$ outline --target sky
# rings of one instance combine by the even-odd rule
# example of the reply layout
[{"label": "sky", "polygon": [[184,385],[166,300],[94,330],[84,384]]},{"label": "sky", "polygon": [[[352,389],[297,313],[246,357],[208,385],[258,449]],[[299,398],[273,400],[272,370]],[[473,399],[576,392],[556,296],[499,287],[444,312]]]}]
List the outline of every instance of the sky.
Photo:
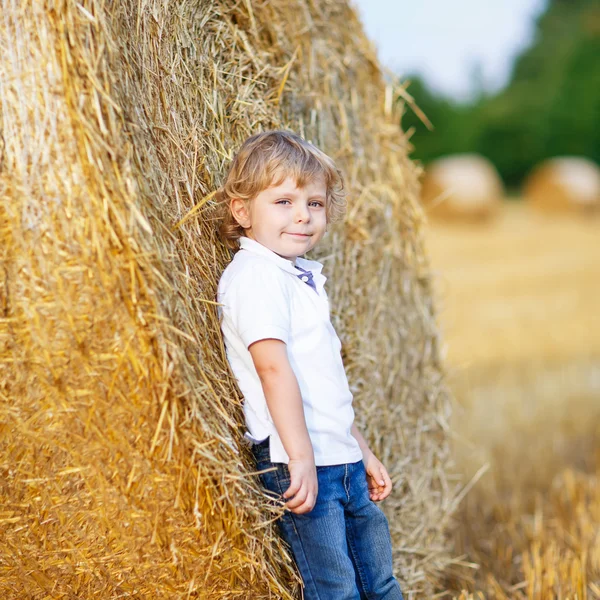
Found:
[{"label": "sky", "polygon": [[478,69],[484,89],[495,92],[508,82],[513,60],[533,39],[534,19],[547,6],[545,0],[352,0],[351,4],[358,9],[368,36],[374,41],[381,63],[401,75],[419,73],[434,90],[461,100],[469,99],[474,91],[473,74]]}]

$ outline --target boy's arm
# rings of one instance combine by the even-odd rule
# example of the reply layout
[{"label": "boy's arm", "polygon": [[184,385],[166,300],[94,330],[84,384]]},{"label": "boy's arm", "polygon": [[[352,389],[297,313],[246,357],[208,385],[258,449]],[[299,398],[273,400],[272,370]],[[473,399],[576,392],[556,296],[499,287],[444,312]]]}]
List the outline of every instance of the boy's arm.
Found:
[{"label": "boy's arm", "polygon": [[363,455],[363,461],[366,461],[368,457],[372,452],[369,447],[365,439],[359,431],[355,423],[353,423],[351,429],[351,433],[358,443]]},{"label": "boy's arm", "polygon": [[276,339],[264,339],[250,345],[249,350],[262,386],[269,411],[285,450],[289,457],[290,486],[284,494],[284,498],[295,497],[286,503],[289,509],[298,514],[311,511],[315,504],[318,490],[313,449],[306,425],[301,394],[297,380],[288,359],[286,343]]},{"label": "boy's arm", "polygon": [[275,339],[265,339],[254,343],[249,348],[254,364],[262,385],[269,411],[287,454],[292,459],[314,459],[313,450],[306,425],[301,395],[297,381],[288,359],[286,345],[283,341]]}]

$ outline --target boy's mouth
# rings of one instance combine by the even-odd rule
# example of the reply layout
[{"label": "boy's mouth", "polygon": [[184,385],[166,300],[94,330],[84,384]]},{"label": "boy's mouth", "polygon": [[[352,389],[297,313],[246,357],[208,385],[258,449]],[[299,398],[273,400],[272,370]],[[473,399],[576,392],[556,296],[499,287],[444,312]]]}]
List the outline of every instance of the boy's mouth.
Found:
[{"label": "boy's mouth", "polygon": [[298,237],[310,237],[312,234],[297,233],[287,232],[289,236],[290,235]]}]

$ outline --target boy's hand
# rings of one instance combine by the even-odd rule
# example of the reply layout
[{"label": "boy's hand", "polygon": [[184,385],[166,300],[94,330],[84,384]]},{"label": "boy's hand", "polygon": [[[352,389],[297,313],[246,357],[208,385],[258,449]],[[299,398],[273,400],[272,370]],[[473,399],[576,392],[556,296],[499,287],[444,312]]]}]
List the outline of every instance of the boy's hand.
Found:
[{"label": "boy's hand", "polygon": [[302,460],[290,458],[288,466],[290,474],[290,485],[283,495],[284,498],[292,498],[286,502],[286,507],[292,512],[296,514],[303,514],[311,511],[316,502],[318,491],[318,483],[314,459],[308,459]]},{"label": "boy's hand", "polygon": [[383,500],[388,497],[392,489],[392,483],[388,473],[385,467],[376,457],[371,451],[363,459],[364,464],[367,476],[367,480],[370,498],[373,501],[378,502]]}]

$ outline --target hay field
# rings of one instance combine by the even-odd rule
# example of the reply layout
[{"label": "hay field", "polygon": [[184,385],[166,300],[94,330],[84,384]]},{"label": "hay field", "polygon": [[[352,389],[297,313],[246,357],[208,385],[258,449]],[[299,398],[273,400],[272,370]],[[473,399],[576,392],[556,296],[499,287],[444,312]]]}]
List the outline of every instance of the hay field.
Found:
[{"label": "hay field", "polygon": [[449,379],[457,401],[451,427],[454,435],[453,454],[459,470],[468,476],[480,476],[456,517],[455,542],[457,554],[464,553],[462,564],[448,571],[448,588],[456,591],[466,588],[490,598],[520,598],[544,600],[554,598],[600,598],[600,496],[598,480],[600,468],[600,331],[597,307],[600,296],[600,221],[538,214],[522,203],[508,202],[497,219],[487,224],[430,224],[427,235],[428,250],[437,279],[436,294],[443,335]]},{"label": "hay field", "polygon": [[549,216],[535,212],[526,205],[514,202],[506,204],[497,220],[481,225],[446,225],[437,223],[430,225],[427,243],[438,284],[438,303],[448,349],[447,359],[450,365],[460,369],[508,359],[528,360],[534,357],[549,361],[568,361],[574,357],[600,355],[600,334],[597,308],[600,295],[600,220]]}]

